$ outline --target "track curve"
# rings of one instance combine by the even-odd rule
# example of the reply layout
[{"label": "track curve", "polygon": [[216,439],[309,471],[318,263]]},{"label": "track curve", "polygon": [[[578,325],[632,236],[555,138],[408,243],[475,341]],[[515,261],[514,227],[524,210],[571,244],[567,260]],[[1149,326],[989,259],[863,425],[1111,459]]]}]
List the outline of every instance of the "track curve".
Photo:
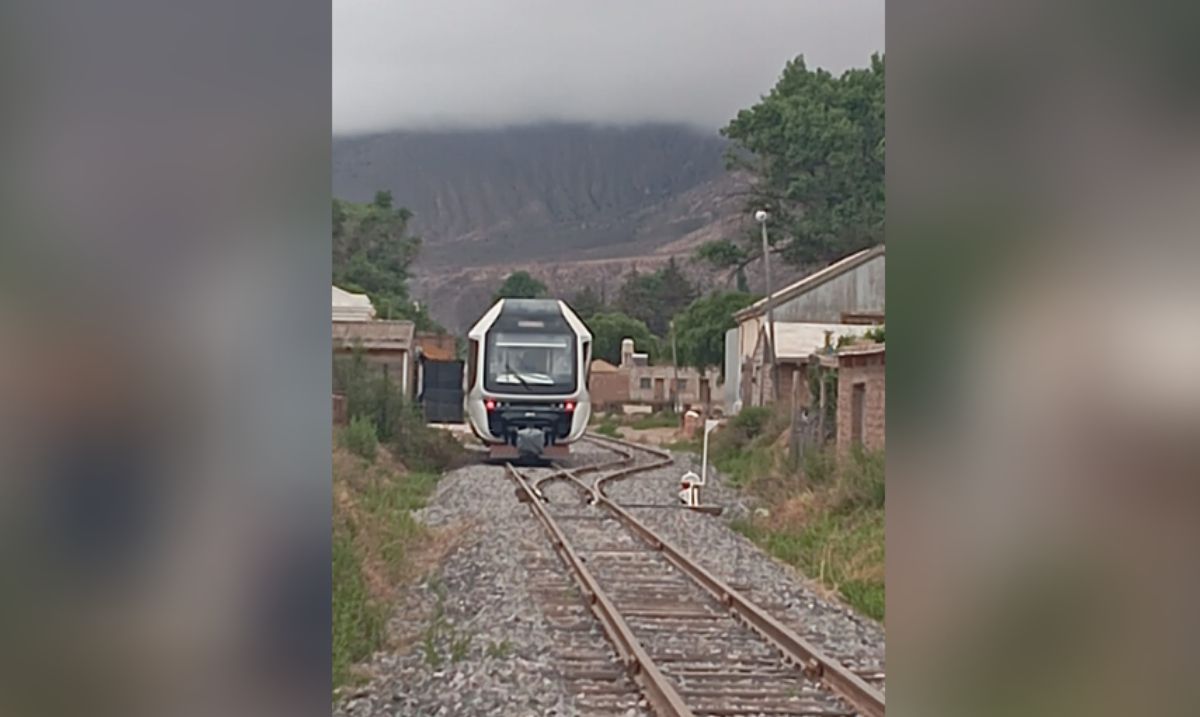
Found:
[{"label": "track curve", "polygon": [[[657,715],[884,715],[884,695],[848,668],[796,634],[739,591],[704,568],[604,494],[608,484],[672,464],[671,453],[622,440],[590,435],[586,439],[617,454],[613,460],[574,469],[557,465],[554,473],[535,480],[514,465],[505,466],[522,500],[528,503],[582,592],[586,602],[615,649],[626,674],[631,677]],[[545,489],[559,481],[571,486],[582,501],[549,501]],[[580,476],[596,475],[590,484]]]}]

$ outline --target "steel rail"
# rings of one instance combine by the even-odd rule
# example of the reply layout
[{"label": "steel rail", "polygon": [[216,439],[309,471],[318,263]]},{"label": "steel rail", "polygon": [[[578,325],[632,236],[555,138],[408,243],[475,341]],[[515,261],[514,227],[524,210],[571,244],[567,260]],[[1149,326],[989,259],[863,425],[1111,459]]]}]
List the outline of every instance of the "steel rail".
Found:
[{"label": "steel rail", "polygon": [[839,662],[827,656],[817,647],[794,632],[729,585],[695,562],[674,545],[660,536],[603,493],[605,484],[643,470],[648,470],[671,463],[670,453],[607,437],[602,442],[610,442],[656,455],[661,459],[653,463],[629,467],[602,477],[590,488],[568,469],[560,469],[583,488],[592,492],[594,502],[608,509],[645,542],[663,553],[668,560],[778,648],[788,660],[801,667],[809,676],[818,679],[843,696],[867,717],[884,717],[885,701],[883,694]]},{"label": "steel rail", "polygon": [[[634,460],[632,451],[624,447],[605,447],[619,454],[619,458],[604,463],[592,464],[573,469],[576,475],[603,471],[618,466],[623,466],[629,464]],[[538,479],[533,486],[539,493],[546,484],[560,480],[568,480],[562,471],[562,467],[558,465],[558,470],[553,474]]]},{"label": "steel rail", "polygon": [[[610,598],[572,547],[559,526],[542,504],[537,493],[526,477],[511,464],[507,464],[507,470],[525,496],[535,515],[549,534],[556,550],[571,569],[582,588],[589,605],[634,681],[638,684],[656,714],[666,717],[694,717],[693,713],[668,679],[657,666],[636,637]],[[584,485],[573,474],[569,479]]]}]

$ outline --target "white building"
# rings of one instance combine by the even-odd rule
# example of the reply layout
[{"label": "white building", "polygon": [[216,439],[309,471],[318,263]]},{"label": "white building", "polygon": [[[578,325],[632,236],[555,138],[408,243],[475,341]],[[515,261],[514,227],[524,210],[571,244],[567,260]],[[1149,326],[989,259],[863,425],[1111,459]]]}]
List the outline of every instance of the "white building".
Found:
[{"label": "white building", "polygon": [[332,321],[337,322],[371,320],[375,318],[375,311],[368,296],[364,294],[354,294],[332,285]]},{"label": "white building", "polygon": [[[773,312],[776,323],[849,324],[873,325],[882,323],[885,306],[885,247],[878,245],[839,260],[773,293]],[[766,324],[766,298],[734,314],[737,326],[726,334],[726,358],[724,391],[727,410],[732,413],[741,406],[751,404],[751,397],[741,395],[745,384],[744,375],[753,365],[751,358],[759,344],[760,332]]]}]

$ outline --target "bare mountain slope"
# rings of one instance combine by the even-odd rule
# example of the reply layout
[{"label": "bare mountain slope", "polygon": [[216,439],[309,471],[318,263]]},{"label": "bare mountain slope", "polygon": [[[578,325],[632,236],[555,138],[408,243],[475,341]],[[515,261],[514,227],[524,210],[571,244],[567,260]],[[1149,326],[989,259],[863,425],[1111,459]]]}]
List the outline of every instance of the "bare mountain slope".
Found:
[{"label": "bare mountain slope", "polygon": [[[567,298],[586,283],[613,292],[633,262],[650,269],[672,255],[687,256],[698,243],[739,231],[742,180],[724,170],[724,139],[675,124],[626,127],[552,124],[477,131],[401,132],[333,140],[333,188],[339,198],[368,201],[378,189],[391,189],[396,204],[413,210],[413,231],[425,240],[413,284],[414,296],[429,304],[434,317],[452,329],[461,330],[482,311],[506,272],[518,266],[546,279],[552,290]],[[702,268],[691,267],[696,279],[707,278]]]}]

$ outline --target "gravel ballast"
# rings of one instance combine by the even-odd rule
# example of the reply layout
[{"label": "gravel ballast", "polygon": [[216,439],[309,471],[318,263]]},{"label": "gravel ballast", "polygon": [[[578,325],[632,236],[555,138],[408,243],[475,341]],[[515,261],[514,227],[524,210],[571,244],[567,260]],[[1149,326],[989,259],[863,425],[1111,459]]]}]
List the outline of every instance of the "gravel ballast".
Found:
[{"label": "gravel ballast", "polygon": [[[410,587],[389,626],[393,647],[376,655],[364,668],[372,677],[360,687],[346,688],[335,700],[334,714],[358,717],[381,715],[586,715],[587,703],[570,673],[572,656],[595,655],[600,665],[613,654],[598,627],[577,629],[586,611],[572,613],[573,628],[568,632],[553,596],[570,582],[545,536],[500,466],[473,464],[446,474],[418,518],[432,528],[457,537],[457,545],[428,579]],[[726,525],[730,517],[745,515],[754,508],[718,475],[710,473],[704,502],[724,505],[726,514],[716,517],[676,508],[633,508],[632,512],[722,578],[738,585],[752,586],[749,594],[792,628],[836,656],[850,658],[862,666],[883,666],[883,627],[827,597],[808,579],[767,555]],[[608,495],[621,503],[676,504],[679,477],[690,468],[699,473],[698,458],[677,453],[675,465],[610,484]],[[612,461],[613,452],[587,442],[574,445],[572,465]],[[645,715],[644,705],[622,701],[620,714]],[[571,492],[554,487],[555,499]],[[533,469],[532,476],[547,475],[548,469]]]}]

